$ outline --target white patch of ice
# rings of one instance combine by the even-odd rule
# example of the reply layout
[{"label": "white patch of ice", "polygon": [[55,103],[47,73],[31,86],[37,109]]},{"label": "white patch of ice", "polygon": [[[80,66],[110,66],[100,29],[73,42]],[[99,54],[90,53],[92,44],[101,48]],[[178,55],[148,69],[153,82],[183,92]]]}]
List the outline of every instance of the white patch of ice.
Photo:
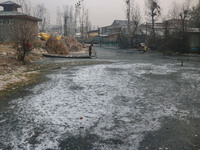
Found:
[{"label": "white patch of ice", "polygon": [[[25,97],[14,101],[17,105],[17,110],[15,113],[23,123],[20,127],[20,134],[16,139],[15,137],[16,131],[10,132],[10,141],[14,141],[13,146],[16,147],[31,149],[33,145],[26,140],[34,136],[35,132],[39,132],[37,137],[38,143],[36,142],[34,149],[45,149],[49,148],[58,150],[59,140],[68,137],[61,137],[67,133],[78,135],[81,126],[86,129],[90,129],[92,133],[99,135],[102,139],[113,138],[118,135],[126,143],[130,143],[130,149],[137,149],[139,144],[146,132],[159,129],[160,125],[159,118],[164,117],[173,116],[177,110],[176,106],[167,101],[161,102],[159,97],[153,97],[156,99],[150,99],[145,95],[146,85],[141,83],[140,76],[147,73],[158,74],[169,74],[177,70],[168,64],[159,66],[150,64],[123,64],[100,65],[81,67],[77,67],[78,70],[70,70],[71,73],[58,73],[47,75],[51,80],[32,89],[34,94]],[[106,143],[103,148],[108,149]],[[11,144],[8,141],[4,144]],[[124,147],[123,143],[120,148]],[[79,118],[83,116],[83,120]],[[91,127],[96,125],[96,127],[92,128]]]}]

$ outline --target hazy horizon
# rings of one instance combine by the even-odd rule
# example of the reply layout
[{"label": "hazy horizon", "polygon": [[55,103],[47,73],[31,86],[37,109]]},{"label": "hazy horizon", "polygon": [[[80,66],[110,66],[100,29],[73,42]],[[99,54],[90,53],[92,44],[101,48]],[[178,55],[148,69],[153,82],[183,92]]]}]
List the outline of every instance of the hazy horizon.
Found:
[{"label": "hazy horizon", "polygon": [[[106,26],[111,24],[115,20],[122,20],[126,19],[125,14],[125,7],[124,0],[85,0],[86,7],[88,8],[90,13],[89,15],[92,25],[99,26]],[[67,5],[71,5],[74,6],[78,0],[56,0],[58,1],[52,0],[28,0],[32,6],[36,5],[39,3],[44,3],[48,10],[51,16],[51,24],[56,24],[55,19],[56,21],[57,7],[59,6],[61,11],[63,11],[63,7]],[[169,1],[164,0],[160,0],[160,5],[162,9],[162,14],[167,14],[167,13],[170,8],[170,7],[174,1],[183,3],[183,0],[167,0]],[[143,16],[142,22],[145,22],[146,20],[144,12],[145,10],[144,1],[146,0],[135,0],[135,2],[136,2],[140,5]],[[197,4],[199,0],[192,0],[192,5]],[[3,2],[8,0],[0,0],[0,2]]]}]

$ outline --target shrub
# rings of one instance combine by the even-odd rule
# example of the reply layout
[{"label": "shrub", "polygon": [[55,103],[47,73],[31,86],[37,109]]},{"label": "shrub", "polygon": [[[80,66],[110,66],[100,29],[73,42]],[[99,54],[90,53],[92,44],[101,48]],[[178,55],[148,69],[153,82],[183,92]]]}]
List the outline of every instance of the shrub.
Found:
[{"label": "shrub", "polygon": [[52,36],[48,39],[48,40],[46,44],[46,48],[48,52],[48,53],[53,54],[67,55],[69,54],[66,46],[64,42],[62,41],[57,40],[56,37]]},{"label": "shrub", "polygon": [[74,37],[68,36],[64,38],[64,42],[66,45],[69,51],[78,51],[82,50],[83,46],[82,44],[77,41]]}]

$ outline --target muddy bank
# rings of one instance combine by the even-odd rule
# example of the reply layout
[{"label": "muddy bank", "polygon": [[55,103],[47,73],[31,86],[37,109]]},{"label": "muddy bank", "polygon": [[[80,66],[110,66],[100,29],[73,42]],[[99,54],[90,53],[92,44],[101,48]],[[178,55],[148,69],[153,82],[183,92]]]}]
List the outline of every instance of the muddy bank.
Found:
[{"label": "muddy bank", "polygon": [[[43,63],[44,58],[42,54],[47,54],[46,50],[42,48],[35,48],[31,50],[30,55],[25,57],[25,62],[23,63],[18,61],[17,58],[16,49],[13,43],[9,44],[1,44],[0,47],[0,97],[7,96],[5,95],[9,95],[10,91],[12,93],[19,90],[20,89],[32,84],[36,83],[41,74],[45,71],[49,69],[55,68],[70,64],[71,63],[65,64],[57,64],[54,60],[47,63]],[[88,48],[87,50],[86,48],[78,51],[70,51],[69,55],[79,55],[88,54]]]}]

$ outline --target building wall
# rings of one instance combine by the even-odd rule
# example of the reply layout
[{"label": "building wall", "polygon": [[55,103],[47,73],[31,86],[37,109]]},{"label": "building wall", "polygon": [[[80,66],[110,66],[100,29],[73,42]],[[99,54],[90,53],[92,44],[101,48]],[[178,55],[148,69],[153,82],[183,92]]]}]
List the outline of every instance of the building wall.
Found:
[{"label": "building wall", "polygon": [[189,35],[190,49],[194,50],[192,49],[198,49],[199,51],[200,45],[200,34],[198,33],[189,33]]},{"label": "building wall", "polygon": [[4,19],[0,19],[0,42],[11,42],[13,40],[14,34],[14,20],[11,18],[8,18]]},{"label": "building wall", "polygon": [[[20,33],[24,34],[26,33],[32,36],[34,36],[34,38],[37,38],[38,30],[38,25],[37,21],[33,21],[28,19],[23,18],[23,19],[12,18],[8,18],[2,19],[0,17],[0,42],[13,42],[15,41],[17,37],[16,34],[20,34]],[[29,31],[30,29],[31,31],[31,32]]]},{"label": "building wall", "polygon": [[89,37],[93,37],[98,36],[98,32],[93,32],[88,34]]}]

